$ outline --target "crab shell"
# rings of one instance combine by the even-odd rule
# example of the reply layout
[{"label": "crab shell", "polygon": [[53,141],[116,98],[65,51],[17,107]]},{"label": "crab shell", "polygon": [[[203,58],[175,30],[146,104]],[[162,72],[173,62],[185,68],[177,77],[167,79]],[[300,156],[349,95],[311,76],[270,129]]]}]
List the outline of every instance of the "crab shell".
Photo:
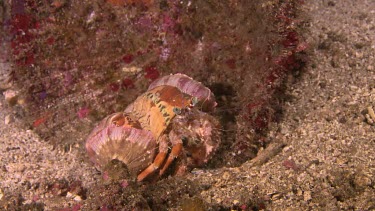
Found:
[{"label": "crab shell", "polygon": [[198,100],[197,104],[201,110],[206,111],[213,111],[217,104],[214,95],[209,88],[208,88],[201,83],[197,81],[186,75],[179,73],[173,74],[159,78],[154,81],[149,85],[148,91],[152,90],[157,87],[162,86],[168,86],[175,87],[183,93],[197,98]]},{"label": "crab shell", "polygon": [[90,158],[95,164],[98,169],[102,169],[109,162],[114,159],[119,160],[126,164],[128,169],[131,174],[136,175],[146,168],[154,159],[155,155],[156,142],[151,132],[146,130],[141,129],[138,122],[129,120],[131,119],[126,116],[126,121],[122,126],[115,125],[116,119],[124,117],[124,113],[114,113],[103,119],[87,138],[85,146]]},{"label": "crab shell", "polygon": [[149,130],[154,136],[156,140],[162,135],[170,124],[174,117],[177,115],[176,110],[180,110],[188,108],[191,103],[193,97],[187,94],[182,93],[178,88],[170,86],[158,86],[153,89],[148,91],[140,96],[130,105],[125,109],[125,113],[133,118],[138,120],[141,125],[142,129]]},{"label": "crab shell", "polygon": [[180,110],[193,106],[204,111],[213,111],[217,104],[214,96],[210,89],[205,86],[201,83],[183,74],[177,73],[179,74],[170,75],[162,77],[154,81],[149,87],[146,93],[137,98],[134,102],[127,107],[124,112],[133,118],[139,121],[143,129],[149,130],[153,133],[156,140],[160,137],[167,128],[172,120],[176,115],[175,109]]}]

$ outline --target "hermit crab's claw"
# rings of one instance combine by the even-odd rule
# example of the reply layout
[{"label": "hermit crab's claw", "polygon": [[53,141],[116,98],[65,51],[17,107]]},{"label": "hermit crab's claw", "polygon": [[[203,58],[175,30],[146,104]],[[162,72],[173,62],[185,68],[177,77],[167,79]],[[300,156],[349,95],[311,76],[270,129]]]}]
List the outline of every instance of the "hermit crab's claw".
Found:
[{"label": "hermit crab's claw", "polygon": [[187,144],[187,151],[190,152],[193,163],[191,164],[193,167],[197,166],[201,166],[206,163],[207,163],[209,159],[213,156],[219,146],[221,141],[220,137],[220,127],[219,123],[215,118],[208,114],[200,112],[200,118],[193,121],[191,125],[191,129],[196,133],[198,140],[193,140],[191,145]]}]

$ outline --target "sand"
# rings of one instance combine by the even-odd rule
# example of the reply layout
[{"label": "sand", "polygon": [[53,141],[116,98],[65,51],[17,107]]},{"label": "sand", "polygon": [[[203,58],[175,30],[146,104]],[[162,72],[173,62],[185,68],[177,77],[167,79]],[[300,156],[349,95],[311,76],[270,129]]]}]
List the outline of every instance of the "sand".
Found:
[{"label": "sand", "polygon": [[[133,197],[134,201],[128,201],[131,206],[140,207],[139,203],[154,202],[142,208],[177,210],[181,206],[185,211],[189,207],[198,210],[226,210],[230,209],[245,210],[375,210],[375,125],[365,118],[369,107],[375,107],[375,1],[363,0],[356,1],[343,0],[339,1],[306,1],[302,8],[306,16],[305,24],[307,29],[304,35],[308,44],[309,61],[305,69],[288,79],[286,93],[289,97],[283,104],[283,116],[280,122],[273,124],[267,136],[272,142],[268,147],[258,152],[258,157],[234,168],[196,169],[191,173],[181,178],[167,178],[150,187],[131,184],[121,193],[132,193],[122,198]],[[101,174],[86,159],[79,144],[67,146],[65,149],[55,148],[49,143],[43,140],[30,129],[22,127],[15,111],[11,110],[1,95],[0,124],[0,148],[1,156],[0,185],[0,208],[12,210],[42,209],[51,210],[69,207],[73,210],[89,210],[93,208],[92,203],[100,194],[98,184],[103,182]]]}]

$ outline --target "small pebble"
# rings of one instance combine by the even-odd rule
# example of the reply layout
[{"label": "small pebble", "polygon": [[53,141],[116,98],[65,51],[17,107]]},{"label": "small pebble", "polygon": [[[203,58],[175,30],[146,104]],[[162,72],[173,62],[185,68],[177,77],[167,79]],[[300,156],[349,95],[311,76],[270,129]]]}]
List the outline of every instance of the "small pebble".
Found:
[{"label": "small pebble", "polygon": [[368,72],[369,71],[373,71],[374,70],[374,66],[370,65],[367,67]]},{"label": "small pebble", "polygon": [[135,74],[143,70],[142,69],[142,68],[134,66],[131,66],[129,67],[126,66],[122,68],[122,71],[126,73]]},{"label": "small pebble", "polygon": [[375,113],[372,107],[373,106],[368,106],[367,108],[367,112],[368,112],[365,116],[367,121],[369,124],[373,124],[375,120]]},{"label": "small pebble", "polygon": [[230,173],[228,172],[224,172],[223,177],[224,180],[228,180],[230,177]]},{"label": "small pebble", "polygon": [[7,115],[5,118],[4,123],[7,125],[11,123],[13,119],[11,116],[12,115]]},{"label": "small pebble", "polygon": [[354,183],[357,187],[361,188],[365,188],[367,186],[371,186],[372,182],[370,178],[368,176],[361,174],[357,175],[356,175],[354,179]]},{"label": "small pebble", "polygon": [[304,201],[308,201],[312,199],[311,195],[311,191],[305,191],[304,194]]},{"label": "small pebble", "polygon": [[222,201],[222,199],[220,198],[216,198],[216,202],[220,204]]},{"label": "small pebble", "polygon": [[77,194],[74,198],[75,201],[82,201],[82,198],[78,195]]},{"label": "small pebble", "polygon": [[374,122],[372,118],[371,118],[369,114],[365,114],[366,119],[368,124],[372,125],[373,123],[374,125]]},{"label": "small pebble", "polygon": [[70,198],[71,197],[74,195],[70,192],[67,192],[66,197]]}]

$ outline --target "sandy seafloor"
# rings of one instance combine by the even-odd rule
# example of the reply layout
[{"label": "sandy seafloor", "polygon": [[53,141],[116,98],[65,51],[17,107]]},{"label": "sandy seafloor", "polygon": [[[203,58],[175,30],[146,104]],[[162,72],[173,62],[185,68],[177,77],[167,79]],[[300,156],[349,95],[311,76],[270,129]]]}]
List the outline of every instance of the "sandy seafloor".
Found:
[{"label": "sandy seafloor", "polygon": [[[225,168],[209,170],[202,169],[186,176],[186,178],[205,187],[199,194],[208,208],[211,206],[250,210],[252,208],[268,210],[375,210],[375,125],[369,124],[365,117],[369,106],[375,106],[375,0],[339,0],[335,1],[315,0],[305,2],[303,9],[307,14],[308,30],[304,36],[309,44],[310,61],[298,80],[291,79],[286,94],[290,95],[292,100],[288,101],[283,107],[284,116],[282,121],[272,126],[268,136],[274,140],[275,151],[268,149],[259,152],[260,157],[265,151],[267,159],[257,163],[249,161],[237,168]],[[27,204],[34,202],[44,203],[44,210],[54,210],[58,208],[73,207],[78,203],[81,210],[85,210],[85,201],[73,193],[63,197],[59,196],[50,191],[46,192],[49,187],[43,187],[45,181],[64,179],[82,181],[82,186],[86,188],[99,181],[101,177],[91,164],[80,158],[77,146],[67,152],[56,150],[48,143],[40,139],[33,131],[18,127],[17,116],[8,109],[2,95],[0,115],[0,150],[1,154],[0,185],[0,205],[11,204],[12,200]],[[12,117],[10,123],[5,124],[6,115]],[[243,205],[253,200],[253,206]],[[277,151],[279,145],[286,145],[281,149]]]}]

